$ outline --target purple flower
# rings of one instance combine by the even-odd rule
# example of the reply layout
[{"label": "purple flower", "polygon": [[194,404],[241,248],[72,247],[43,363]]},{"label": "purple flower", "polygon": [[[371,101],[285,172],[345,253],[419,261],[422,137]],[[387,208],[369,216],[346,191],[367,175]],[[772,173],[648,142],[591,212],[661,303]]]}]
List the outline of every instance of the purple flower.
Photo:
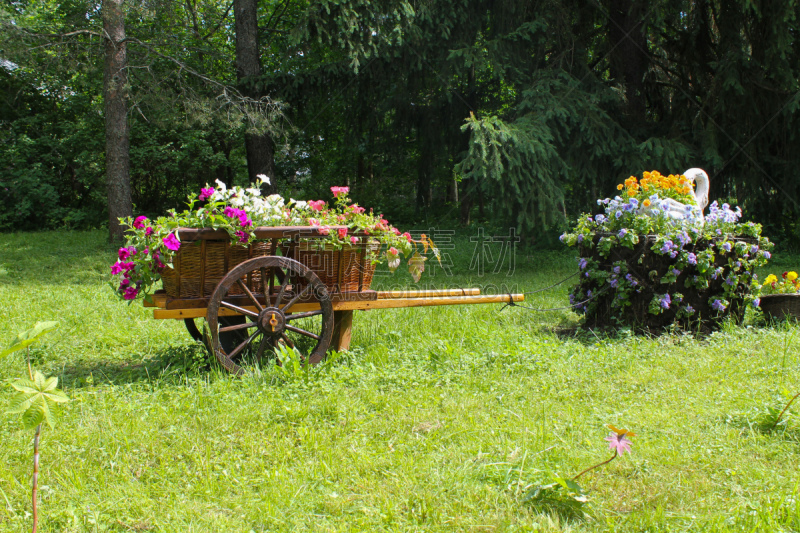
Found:
[{"label": "purple flower", "polygon": [[616,266],[613,268],[613,272],[616,274],[620,274],[621,270],[620,266]]},{"label": "purple flower", "polygon": [[199,201],[203,201],[210,197],[214,194],[214,189],[211,187],[201,188],[201,192],[199,196]]},{"label": "purple flower", "polygon": [[668,309],[670,308],[671,300],[670,296],[668,293],[661,298],[660,303],[659,301],[660,305],[663,309]]},{"label": "purple flower", "polygon": [[577,238],[577,242],[580,243],[584,240],[584,238],[583,234],[579,234]]},{"label": "purple flower", "polygon": [[713,303],[712,304],[712,308],[715,310],[719,311],[723,311],[727,308],[726,307],[719,299],[715,299]]},{"label": "purple flower", "polygon": [[752,255],[756,254],[759,249],[760,248],[756,245],[752,245],[750,249],[750,254]]},{"label": "purple flower", "polygon": [[723,243],[722,247],[726,252],[730,252],[732,248],[731,243],[727,242]]},{"label": "purple flower", "polygon": [[595,216],[595,220],[597,224],[599,224],[603,223],[606,219],[606,218],[603,214],[599,214]]},{"label": "purple flower", "polygon": [[675,276],[679,276],[681,273],[680,269],[674,268],[672,271]]},{"label": "purple flower", "polygon": [[613,288],[617,288],[618,284],[618,280],[615,278],[611,278],[609,281],[610,286]]},{"label": "purple flower", "polygon": [[770,252],[766,251],[763,251],[762,254],[765,259],[770,259],[771,257],[771,256]]},{"label": "purple flower", "polygon": [[690,305],[686,305],[685,309],[686,313],[690,314],[694,314],[695,312],[694,308]]},{"label": "purple flower", "polygon": [[580,270],[584,270],[585,269],[587,265],[587,261],[585,258],[581,258],[579,262],[579,266]]},{"label": "purple flower", "polygon": [[733,277],[730,276],[724,281],[730,286],[736,285],[735,284],[735,279],[734,281]]},{"label": "purple flower", "polygon": [[760,305],[760,298],[755,298],[752,303],[752,304],[754,308],[758,308]]},{"label": "purple flower", "polygon": [[660,251],[663,254],[669,253],[672,249],[674,245],[673,244],[672,240],[667,240],[662,247]]},{"label": "purple flower", "polygon": [[618,232],[618,238],[621,239],[625,237],[626,234],[627,236],[628,230],[624,228]]},{"label": "purple flower", "polygon": [[620,218],[622,217],[623,213],[622,211],[616,211],[615,214],[615,218],[619,219]]},{"label": "purple flower", "polygon": [[562,243],[564,242],[566,237],[566,233],[565,233],[561,235],[560,235],[559,239]]},{"label": "purple flower", "polygon": [[162,241],[166,248],[170,250],[175,251],[179,250],[181,243],[177,238],[174,233],[170,233]]},{"label": "purple flower", "polygon": [[631,441],[626,438],[626,434],[619,434],[613,431],[609,436],[604,438],[609,444],[609,449],[613,451],[618,455],[622,455],[626,452],[630,452]]},{"label": "purple flower", "polygon": [[240,231],[235,231],[234,233],[238,238],[240,243],[245,243],[249,240],[249,236],[246,232],[239,230]]}]

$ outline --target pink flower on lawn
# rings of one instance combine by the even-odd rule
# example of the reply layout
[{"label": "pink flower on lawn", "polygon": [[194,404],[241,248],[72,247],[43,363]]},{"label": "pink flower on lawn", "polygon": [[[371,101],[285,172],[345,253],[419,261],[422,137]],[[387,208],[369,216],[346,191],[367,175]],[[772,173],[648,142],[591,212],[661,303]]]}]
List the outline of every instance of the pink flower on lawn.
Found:
[{"label": "pink flower on lawn", "polygon": [[327,226],[320,226],[318,230],[320,234],[325,235],[329,235],[330,232],[330,228]]},{"label": "pink flower on lawn", "polygon": [[135,219],[133,223],[133,227],[137,229],[143,229],[145,226],[145,222],[148,220],[146,216],[140,216]]},{"label": "pink flower on lawn", "polygon": [[349,193],[349,187],[341,187],[335,186],[330,188],[335,197],[339,197],[341,195],[345,195]]},{"label": "pink flower on lawn", "polygon": [[214,194],[214,189],[211,187],[201,188],[201,192],[199,196],[199,201],[203,201],[210,197]]},{"label": "pink flower on lawn", "polygon": [[174,233],[170,233],[162,241],[166,248],[170,250],[175,251],[179,250],[181,243],[177,238]]},{"label": "pink flower on lawn", "polygon": [[313,200],[307,202],[311,209],[315,211],[321,211],[324,209],[326,202],[322,200],[313,201]]},{"label": "pink flower on lawn", "polygon": [[125,289],[124,288],[123,297],[126,300],[131,300],[135,299],[138,294],[139,290],[134,286],[130,286]]},{"label": "pink flower on lawn", "polygon": [[347,234],[347,228],[339,228],[338,230],[338,234],[339,238],[344,239],[346,238]]},{"label": "pink flower on lawn", "polygon": [[631,441],[626,438],[626,434],[621,434],[614,432],[608,436],[603,439],[609,442],[609,449],[616,452],[618,455],[622,455],[626,452],[630,452]]},{"label": "pink flower on lawn", "polygon": [[353,236],[350,238],[350,242],[353,244],[357,244],[359,240],[358,237]]}]

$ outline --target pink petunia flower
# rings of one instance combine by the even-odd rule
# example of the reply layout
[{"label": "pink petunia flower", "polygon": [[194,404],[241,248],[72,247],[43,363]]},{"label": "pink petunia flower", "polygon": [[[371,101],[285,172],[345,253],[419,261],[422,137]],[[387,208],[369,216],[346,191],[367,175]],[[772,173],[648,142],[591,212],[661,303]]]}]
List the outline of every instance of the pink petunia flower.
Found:
[{"label": "pink petunia flower", "polygon": [[311,209],[315,211],[321,211],[325,208],[326,202],[322,200],[312,200],[307,202]]},{"label": "pink petunia flower", "polygon": [[357,244],[359,240],[358,237],[354,236],[351,236],[350,241],[353,244]]},{"label": "pink petunia flower", "polygon": [[320,226],[318,230],[321,235],[329,235],[330,231],[330,228],[327,226]]},{"label": "pink petunia flower", "polygon": [[361,207],[356,204],[351,204],[353,205],[349,206],[351,210],[352,210],[356,213],[360,214],[365,212],[365,208]]},{"label": "pink petunia flower", "polygon": [[214,189],[211,187],[201,188],[201,192],[199,196],[199,200],[202,201],[206,200],[214,194]]},{"label": "pink petunia flower", "polygon": [[236,231],[235,234],[239,239],[240,244],[241,243],[246,243],[249,239],[249,234],[243,231]]},{"label": "pink petunia flower", "polygon": [[310,226],[318,226],[320,225],[320,221],[314,218],[310,218],[309,217],[308,222]]},{"label": "pink petunia flower", "polygon": [[146,236],[150,236],[153,232],[154,231],[153,228],[148,226],[145,230],[145,234]]},{"label": "pink petunia flower", "polygon": [[407,232],[406,232],[401,235],[401,236],[406,238],[408,242],[412,242],[412,238],[410,234]]},{"label": "pink petunia flower", "polygon": [[625,434],[620,434],[613,432],[608,436],[603,439],[609,442],[609,449],[616,452],[620,456],[626,452],[630,452],[631,441],[626,438]]},{"label": "pink petunia flower", "polygon": [[148,220],[146,216],[140,216],[135,219],[133,223],[133,227],[137,229],[143,229],[145,226],[145,222]]},{"label": "pink petunia flower", "polygon": [[344,239],[346,238],[347,234],[347,228],[339,228],[338,230],[338,234],[339,238]]},{"label": "pink petunia flower", "polygon": [[135,299],[138,294],[139,290],[136,286],[130,286],[125,289],[124,288],[123,297],[126,300],[131,300]]},{"label": "pink petunia flower", "polygon": [[391,230],[395,235],[400,236],[401,234],[400,230],[398,228],[394,227],[392,227]]},{"label": "pink petunia flower", "polygon": [[391,255],[395,255],[395,256],[399,254],[398,250],[394,247],[390,247],[390,249],[388,250]]},{"label": "pink petunia flower", "polygon": [[121,274],[124,270],[121,262],[118,261],[113,264],[110,267],[112,275],[116,275]]},{"label": "pink petunia flower", "polygon": [[347,195],[349,192],[349,187],[339,187],[335,186],[330,188],[335,197],[339,197],[341,195]]},{"label": "pink petunia flower", "polygon": [[170,233],[162,241],[166,248],[170,250],[175,251],[179,250],[181,244],[174,233]]},{"label": "pink petunia flower", "polygon": [[127,278],[123,278],[120,283],[119,291],[120,290],[121,291],[131,283],[129,279]]},{"label": "pink petunia flower", "polygon": [[120,248],[118,252],[118,256],[121,261],[127,260],[132,254],[133,253],[135,253],[135,248],[130,247],[128,248],[122,247],[124,248]]}]

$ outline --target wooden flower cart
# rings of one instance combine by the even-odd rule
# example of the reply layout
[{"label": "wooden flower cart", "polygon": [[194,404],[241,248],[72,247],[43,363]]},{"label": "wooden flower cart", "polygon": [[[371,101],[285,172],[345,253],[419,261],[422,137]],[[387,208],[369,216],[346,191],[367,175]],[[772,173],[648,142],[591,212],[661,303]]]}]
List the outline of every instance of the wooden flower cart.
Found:
[{"label": "wooden flower cart", "polygon": [[[338,351],[349,348],[354,310],[365,310],[428,306],[518,302],[525,300],[522,294],[481,295],[479,289],[453,289],[410,291],[377,291],[369,289],[375,269],[369,256],[378,250],[366,234],[354,234],[358,243],[338,250],[331,249],[317,227],[264,227],[254,229],[257,240],[247,247],[231,244],[227,232],[210,229],[181,229],[177,232],[182,246],[173,260],[174,269],[166,269],[162,274],[164,289],[155,293],[145,306],[154,307],[154,319],[183,319],[190,334],[196,339],[205,341],[220,363],[231,373],[242,374],[241,361],[248,356],[257,361],[280,347],[296,348],[312,363],[321,362],[331,346]],[[203,317],[208,325],[203,333],[194,322]]]}]

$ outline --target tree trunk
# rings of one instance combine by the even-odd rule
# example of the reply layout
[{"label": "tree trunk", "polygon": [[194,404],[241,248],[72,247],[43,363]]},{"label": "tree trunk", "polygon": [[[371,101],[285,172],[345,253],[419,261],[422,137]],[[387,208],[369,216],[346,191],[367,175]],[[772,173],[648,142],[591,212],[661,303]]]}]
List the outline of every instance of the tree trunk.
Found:
[{"label": "tree trunk", "polygon": [[103,23],[105,38],[104,93],[106,152],[106,167],[110,241],[122,241],[124,229],[117,219],[132,215],[129,150],[129,128],[127,118],[127,63],[125,26],[122,5],[123,0],[104,0],[102,5]]},{"label": "tree trunk", "polygon": [[[236,71],[240,89],[244,95],[255,100],[260,99],[262,95],[255,87],[252,81],[261,75],[261,69],[258,40],[258,29],[257,0],[234,0],[234,7],[236,42]],[[275,193],[277,189],[275,181],[274,144],[272,139],[267,133],[245,133],[245,144],[249,178],[251,182],[256,182],[258,174],[264,174],[270,178],[271,184],[262,188],[266,194]]]},{"label": "tree trunk", "polygon": [[645,119],[646,105],[644,90],[644,76],[646,72],[648,59],[645,54],[647,44],[644,31],[645,27],[645,13],[646,3],[638,2],[634,0],[610,0],[608,4],[609,17],[607,25],[609,45],[613,47],[611,55],[611,74],[619,81],[624,81],[627,101],[627,112],[631,125],[642,125]]}]

